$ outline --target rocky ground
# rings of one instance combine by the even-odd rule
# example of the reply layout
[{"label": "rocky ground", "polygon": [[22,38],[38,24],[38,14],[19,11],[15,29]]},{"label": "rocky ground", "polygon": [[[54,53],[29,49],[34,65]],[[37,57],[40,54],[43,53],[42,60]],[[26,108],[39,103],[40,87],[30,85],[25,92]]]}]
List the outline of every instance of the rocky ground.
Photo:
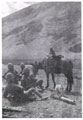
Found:
[{"label": "rocky ground", "polygon": [[[67,97],[71,99],[75,100],[76,104],[77,105],[73,105],[51,98],[50,97],[50,96],[52,92],[50,90],[46,90],[42,93],[40,93],[44,96],[49,96],[49,99],[47,100],[41,101],[37,101],[37,100],[32,102],[28,102],[28,101],[24,103],[10,103],[7,99],[3,98],[3,106],[8,107],[13,109],[17,109],[23,111],[21,112],[10,112],[6,113],[8,118],[12,117],[17,118],[81,118],[82,116],[82,103],[81,86],[81,79],[76,79],[76,76],[75,75],[79,76],[79,78],[81,78],[81,74],[80,74],[79,70],[74,70],[74,83],[72,92],[70,94],[66,93]],[[65,79],[64,75],[55,75],[55,79],[57,84],[62,84],[64,87],[65,89],[66,85],[66,77]],[[43,70],[40,70],[38,73],[37,78],[39,79],[43,79],[43,84],[45,87],[46,83],[46,79],[45,74]],[[4,73],[7,69],[7,66],[3,65],[3,71]],[[51,78],[50,79],[50,88],[54,87],[53,86],[53,84]],[[5,85],[5,81],[3,79],[3,86]],[[14,67],[17,69],[20,67],[16,66]],[[76,73],[77,71],[77,75]]]}]

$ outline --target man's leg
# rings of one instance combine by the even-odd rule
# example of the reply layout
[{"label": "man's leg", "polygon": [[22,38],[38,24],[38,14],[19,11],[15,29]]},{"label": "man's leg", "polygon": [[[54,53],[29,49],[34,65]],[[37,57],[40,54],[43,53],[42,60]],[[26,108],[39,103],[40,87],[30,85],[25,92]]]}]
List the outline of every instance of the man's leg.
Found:
[{"label": "man's leg", "polygon": [[32,93],[35,93],[38,97],[42,98],[41,94],[36,90],[34,89],[36,88],[30,88],[29,90],[25,91],[24,90],[24,94],[28,97],[31,97]]},{"label": "man's leg", "polygon": [[40,80],[36,82],[36,86],[39,86],[43,91],[43,80]]},{"label": "man's leg", "polygon": [[40,93],[36,90],[34,89],[36,88],[30,88],[29,90],[24,92],[25,96],[30,97],[32,93],[36,94],[40,99],[41,100],[47,100],[49,98],[47,97],[42,97]]}]

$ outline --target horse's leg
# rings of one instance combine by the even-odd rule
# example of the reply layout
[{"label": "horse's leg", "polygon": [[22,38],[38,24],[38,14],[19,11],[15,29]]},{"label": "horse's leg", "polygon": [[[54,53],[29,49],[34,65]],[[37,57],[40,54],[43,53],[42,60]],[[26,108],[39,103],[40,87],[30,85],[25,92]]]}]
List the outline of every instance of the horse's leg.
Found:
[{"label": "horse's leg", "polygon": [[56,85],[56,83],[54,79],[54,73],[51,73],[52,78],[54,85],[54,89]]},{"label": "horse's leg", "polygon": [[70,77],[68,77],[67,80],[67,88],[66,89],[67,91],[71,91],[72,89],[72,82],[70,81]]},{"label": "horse's leg", "polygon": [[49,86],[49,73],[46,73],[47,81],[47,83],[46,90]]},{"label": "horse's leg", "polygon": [[69,91],[73,90],[72,89],[73,80],[73,76],[72,75],[69,77],[70,83],[69,81],[70,86],[69,84],[70,88],[69,86]]},{"label": "horse's leg", "polygon": [[67,84],[66,91],[69,91],[69,78],[66,74],[65,76],[67,79]]},{"label": "horse's leg", "polygon": [[69,87],[69,83],[67,79],[67,84],[66,91],[68,91]]}]

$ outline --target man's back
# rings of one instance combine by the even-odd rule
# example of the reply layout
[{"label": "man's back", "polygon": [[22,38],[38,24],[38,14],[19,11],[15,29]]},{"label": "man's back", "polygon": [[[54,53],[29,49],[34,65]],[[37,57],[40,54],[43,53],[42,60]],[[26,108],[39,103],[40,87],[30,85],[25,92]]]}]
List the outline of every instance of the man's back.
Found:
[{"label": "man's back", "polygon": [[12,84],[8,84],[5,88],[5,90],[3,96],[6,97],[7,97],[8,93],[9,94],[16,96],[23,94],[23,89],[24,91],[23,87],[20,86],[16,84],[10,83]]}]

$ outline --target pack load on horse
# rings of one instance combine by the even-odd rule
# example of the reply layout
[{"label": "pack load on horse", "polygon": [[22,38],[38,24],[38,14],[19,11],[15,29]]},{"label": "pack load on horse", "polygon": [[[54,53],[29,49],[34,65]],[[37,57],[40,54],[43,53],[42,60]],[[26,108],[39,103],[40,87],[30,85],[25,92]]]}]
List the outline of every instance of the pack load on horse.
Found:
[{"label": "pack load on horse", "polygon": [[[54,66],[56,67],[57,71],[61,68],[61,59],[65,56],[59,55],[57,57],[53,49],[53,48],[50,48],[50,52],[48,58],[48,63],[50,67],[52,67],[53,70]],[[54,68],[54,70],[55,70],[55,69]]]}]

